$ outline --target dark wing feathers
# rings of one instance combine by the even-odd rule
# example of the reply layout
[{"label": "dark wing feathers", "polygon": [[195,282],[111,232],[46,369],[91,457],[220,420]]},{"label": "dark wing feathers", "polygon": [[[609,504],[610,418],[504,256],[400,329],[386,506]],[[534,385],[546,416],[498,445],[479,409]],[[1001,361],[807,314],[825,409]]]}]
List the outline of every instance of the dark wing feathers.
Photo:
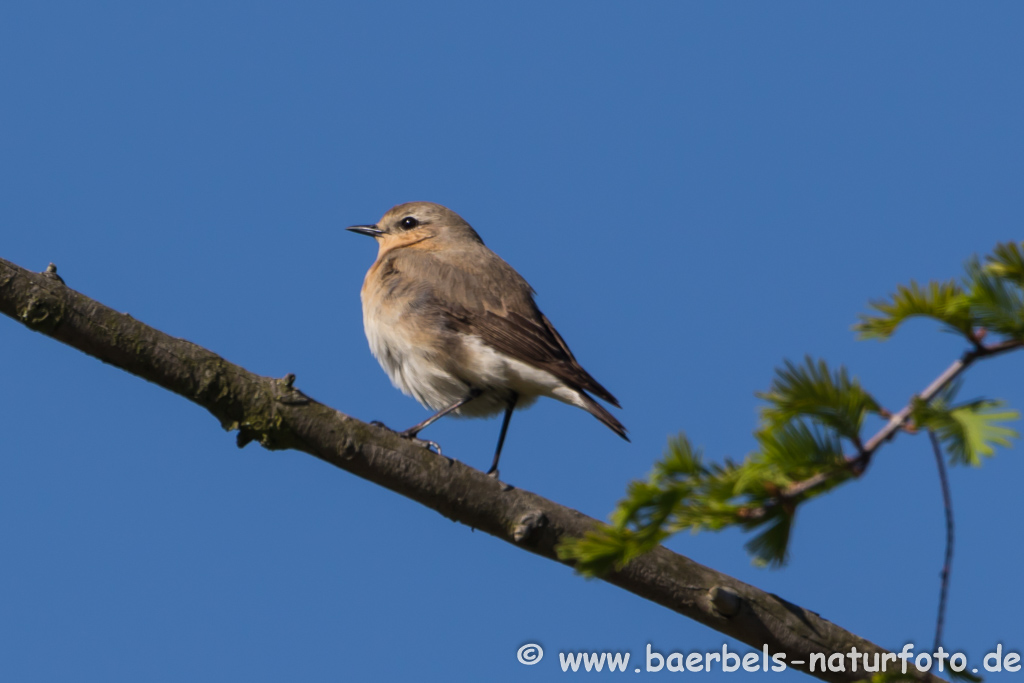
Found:
[{"label": "dark wing feathers", "polygon": [[481,244],[478,253],[425,252],[422,267],[432,272],[428,281],[440,283],[456,296],[441,296],[434,290],[434,303],[444,311],[448,324],[458,331],[476,335],[500,352],[549,372],[572,388],[589,392],[619,408],[616,398],[579,365],[565,342],[534,302],[532,288],[515,270]]},{"label": "dark wing feathers", "polygon": [[[515,311],[503,316],[489,310],[471,318],[461,331],[475,334],[497,350],[511,357],[547,371],[574,389],[587,391],[619,408],[618,400],[578,364],[564,342],[546,319],[538,312],[540,320],[528,318]],[[453,312],[453,318],[465,321],[466,317]]]}]

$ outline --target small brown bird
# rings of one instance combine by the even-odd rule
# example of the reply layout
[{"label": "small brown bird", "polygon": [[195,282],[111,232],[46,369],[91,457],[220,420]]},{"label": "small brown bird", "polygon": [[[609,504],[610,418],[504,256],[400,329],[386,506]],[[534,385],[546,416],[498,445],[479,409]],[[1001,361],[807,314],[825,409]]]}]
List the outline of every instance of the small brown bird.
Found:
[{"label": "small brown bird", "polygon": [[586,392],[619,407],[619,401],[578,364],[565,342],[534,302],[532,287],[512,267],[484,245],[476,231],[456,213],[435,203],[415,202],[398,205],[387,212],[377,224],[352,226],[349,230],[376,238],[379,246],[378,256],[365,277],[361,293],[365,331],[371,350],[397,388],[437,413],[400,434],[414,439],[418,432],[449,413],[472,418],[505,413],[489,475],[495,475],[512,412],[531,404],[542,395],[585,409],[628,442],[624,426]]}]

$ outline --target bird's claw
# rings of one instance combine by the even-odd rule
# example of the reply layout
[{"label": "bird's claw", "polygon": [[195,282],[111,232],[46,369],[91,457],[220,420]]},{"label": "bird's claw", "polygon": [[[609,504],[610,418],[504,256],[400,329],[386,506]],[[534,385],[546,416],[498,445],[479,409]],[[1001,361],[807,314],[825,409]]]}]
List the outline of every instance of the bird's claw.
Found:
[{"label": "bird's claw", "polygon": [[420,439],[417,436],[418,432],[414,432],[407,430],[399,433],[399,436],[412,441],[425,448],[434,452],[439,455],[443,456],[441,448],[439,444],[433,441]]},{"label": "bird's claw", "polygon": [[420,446],[437,454],[443,457],[448,457],[443,455],[440,445],[433,441],[420,439],[414,436],[409,436],[403,433],[399,435],[413,442]]}]

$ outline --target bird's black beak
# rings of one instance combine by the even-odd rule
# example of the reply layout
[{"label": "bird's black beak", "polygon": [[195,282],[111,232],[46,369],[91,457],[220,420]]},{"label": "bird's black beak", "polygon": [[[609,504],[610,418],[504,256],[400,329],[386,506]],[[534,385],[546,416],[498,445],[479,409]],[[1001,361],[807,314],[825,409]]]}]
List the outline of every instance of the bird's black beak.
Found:
[{"label": "bird's black beak", "polygon": [[380,229],[375,225],[357,225],[346,228],[348,230],[357,233],[374,237],[382,235],[384,231]]}]

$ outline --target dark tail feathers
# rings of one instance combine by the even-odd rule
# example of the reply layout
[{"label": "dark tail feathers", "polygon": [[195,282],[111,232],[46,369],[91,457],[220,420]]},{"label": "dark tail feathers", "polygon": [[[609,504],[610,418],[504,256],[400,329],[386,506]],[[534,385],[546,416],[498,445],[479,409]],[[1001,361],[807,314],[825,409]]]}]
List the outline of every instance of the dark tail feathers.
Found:
[{"label": "dark tail feathers", "polygon": [[582,399],[585,405],[585,409],[622,438],[628,442],[627,430],[611,413],[600,404],[584,392],[580,391],[579,395]]}]

